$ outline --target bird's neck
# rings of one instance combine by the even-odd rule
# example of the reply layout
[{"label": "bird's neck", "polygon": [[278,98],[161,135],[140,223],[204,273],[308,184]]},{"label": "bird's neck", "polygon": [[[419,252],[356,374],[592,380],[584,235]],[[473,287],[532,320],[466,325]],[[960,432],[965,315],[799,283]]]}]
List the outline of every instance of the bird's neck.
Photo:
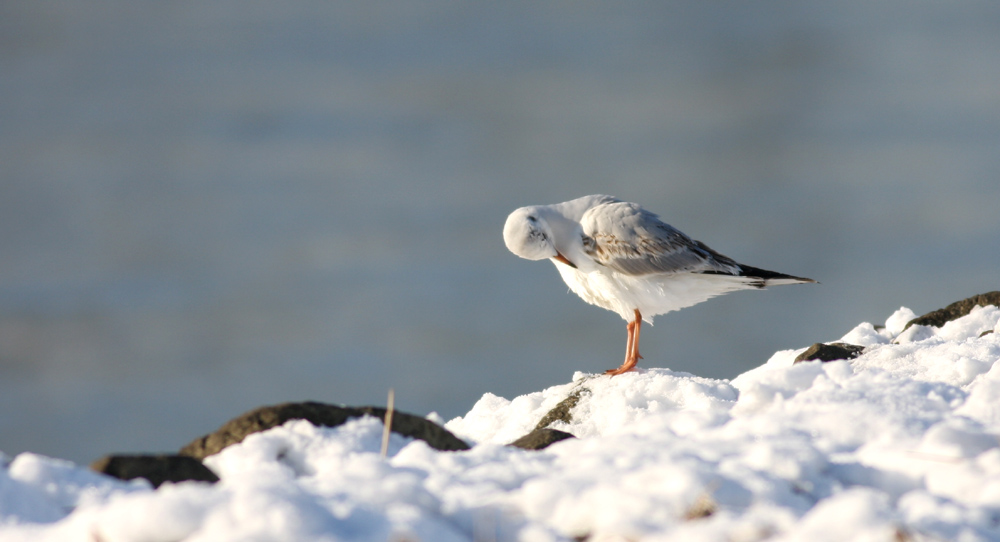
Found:
[{"label": "bird's neck", "polygon": [[545,210],[544,217],[552,234],[552,242],[557,251],[574,263],[580,271],[587,272],[592,270],[596,266],[590,256],[584,252],[582,227],[578,221],[564,215],[559,208],[550,208]]}]

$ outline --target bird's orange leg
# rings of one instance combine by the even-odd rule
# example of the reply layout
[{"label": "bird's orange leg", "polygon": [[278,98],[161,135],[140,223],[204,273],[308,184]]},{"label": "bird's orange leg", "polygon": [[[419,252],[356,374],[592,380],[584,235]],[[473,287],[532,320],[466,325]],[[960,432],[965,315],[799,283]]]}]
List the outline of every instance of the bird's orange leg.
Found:
[{"label": "bird's orange leg", "polygon": [[632,345],[635,362],[633,364],[637,363],[639,359],[645,359],[640,354],[638,349],[642,319],[641,315],[638,309],[635,309],[634,332],[634,336],[632,340]]},{"label": "bird's orange leg", "polygon": [[641,325],[641,315],[638,309],[634,309],[635,319],[627,324],[627,331],[628,335],[627,339],[626,356],[624,362],[620,367],[606,371],[605,374],[613,376],[634,370],[638,362],[642,357],[639,353],[638,348]]},{"label": "bird's orange leg", "polygon": [[627,324],[627,340],[625,360],[627,360],[623,364],[628,362],[632,358],[634,349],[634,336],[635,322],[630,320]]}]

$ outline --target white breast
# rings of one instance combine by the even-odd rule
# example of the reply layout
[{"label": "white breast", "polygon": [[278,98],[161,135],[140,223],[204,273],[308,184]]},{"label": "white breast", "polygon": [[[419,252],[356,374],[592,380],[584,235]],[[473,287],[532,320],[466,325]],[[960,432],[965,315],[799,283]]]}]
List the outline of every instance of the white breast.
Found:
[{"label": "white breast", "polygon": [[635,277],[604,269],[584,272],[556,262],[556,267],[563,279],[572,291],[588,303],[616,312],[627,321],[631,320],[635,309],[639,310],[644,320],[651,324],[654,316],[677,310],[700,303],[712,297],[737,290],[755,288],[752,281],[743,277],[694,273],[682,273],[639,276]]}]

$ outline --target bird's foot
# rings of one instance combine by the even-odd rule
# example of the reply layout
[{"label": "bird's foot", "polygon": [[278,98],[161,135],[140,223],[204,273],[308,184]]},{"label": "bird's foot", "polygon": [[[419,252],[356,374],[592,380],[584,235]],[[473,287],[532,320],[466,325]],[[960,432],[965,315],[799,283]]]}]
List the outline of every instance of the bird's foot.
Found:
[{"label": "bird's foot", "polygon": [[626,359],[621,366],[615,369],[610,369],[603,373],[610,376],[614,376],[635,371],[639,359],[643,357],[637,353],[634,358]]}]

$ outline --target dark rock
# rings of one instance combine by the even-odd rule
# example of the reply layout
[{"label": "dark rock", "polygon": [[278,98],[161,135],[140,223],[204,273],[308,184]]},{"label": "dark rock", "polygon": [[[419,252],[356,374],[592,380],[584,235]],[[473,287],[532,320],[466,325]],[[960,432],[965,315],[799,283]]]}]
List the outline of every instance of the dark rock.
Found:
[{"label": "dark rock", "polygon": [[575,438],[575,436],[566,432],[548,428],[536,429],[524,436],[508,444],[508,446],[516,447],[528,450],[541,450],[556,442],[571,438]]},{"label": "dark rock", "polygon": [[[241,442],[248,435],[275,427],[293,419],[303,419],[317,426],[336,427],[350,419],[370,415],[384,420],[386,409],[378,407],[345,407],[313,402],[287,403],[259,408],[232,419],[213,433],[196,439],[181,449],[180,454],[200,459],[219,452],[227,446]],[[422,417],[394,410],[391,425],[391,431],[401,435],[422,440],[435,449],[444,451],[467,450],[469,446],[445,429]]]},{"label": "dark rock", "polygon": [[795,358],[794,363],[806,361],[817,360],[824,362],[839,360],[853,359],[859,356],[863,352],[864,347],[850,344],[837,342],[829,344],[819,343],[814,344],[805,351]]},{"label": "dark rock", "polygon": [[980,338],[986,336],[986,335],[994,333],[994,330],[985,330],[987,331],[983,331],[979,336]]},{"label": "dark rock", "polygon": [[913,325],[919,325],[939,327],[950,321],[957,319],[970,313],[973,308],[978,305],[983,307],[991,305],[1000,307],[1000,291],[993,291],[982,294],[976,295],[960,301],[951,304],[944,308],[933,311],[923,315],[908,322],[904,328],[904,330]]},{"label": "dark rock", "polygon": [[111,455],[100,458],[89,466],[93,470],[123,480],[129,480],[140,477],[149,481],[155,488],[166,482],[201,481],[214,483],[220,479],[196,458],[182,455],[164,455]]},{"label": "dark rock", "polygon": [[542,417],[535,428],[536,430],[546,428],[553,423],[557,421],[561,421],[567,423],[571,423],[572,419],[571,411],[578,403],[584,393],[590,394],[591,392],[588,388],[578,387],[571,392],[567,397]]}]

